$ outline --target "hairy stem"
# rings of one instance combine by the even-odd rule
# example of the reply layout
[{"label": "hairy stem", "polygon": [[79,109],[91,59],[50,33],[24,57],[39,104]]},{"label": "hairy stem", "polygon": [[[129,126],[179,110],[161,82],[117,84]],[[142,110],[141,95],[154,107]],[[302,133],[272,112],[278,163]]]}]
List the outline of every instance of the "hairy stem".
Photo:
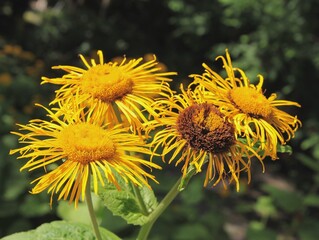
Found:
[{"label": "hairy stem", "polygon": [[149,216],[149,221],[141,227],[140,231],[138,235],[137,240],[147,240],[148,238],[148,236],[154,224],[158,218],[166,209],[175,198],[177,196],[180,191],[178,190],[179,184],[180,186],[181,179],[179,179],[167,194],[157,207]]}]

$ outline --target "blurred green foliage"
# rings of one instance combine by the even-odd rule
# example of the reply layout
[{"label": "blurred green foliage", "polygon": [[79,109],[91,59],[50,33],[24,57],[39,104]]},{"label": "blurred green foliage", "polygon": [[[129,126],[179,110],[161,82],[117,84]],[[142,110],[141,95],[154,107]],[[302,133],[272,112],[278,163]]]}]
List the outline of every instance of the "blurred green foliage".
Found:
[{"label": "blurred green foliage", "polygon": [[[191,0],[101,0],[53,1],[39,0],[2,0],[0,4],[0,174],[0,237],[23,230],[33,229],[46,222],[59,219],[83,221],[81,208],[77,211],[63,202],[49,207],[49,196],[45,194],[29,195],[30,183],[37,173],[18,172],[23,163],[8,155],[9,149],[17,147],[17,140],[8,132],[16,130],[15,122],[24,123],[33,118],[44,117],[44,112],[34,107],[35,102],[45,105],[54,97],[54,87],[40,84],[40,76],[57,76],[55,72],[50,70],[51,66],[62,64],[81,66],[78,56],[79,52],[90,57],[97,48],[103,50],[108,61],[116,56],[138,57],[154,52],[169,70],[180,72],[171,85],[176,89],[181,82],[189,82],[188,75],[192,73],[202,73],[201,63],[205,62],[214,69],[220,69],[220,62],[215,62],[213,58],[224,53],[226,47],[232,55],[234,65],[244,69],[252,82],[257,80],[257,74],[261,73],[265,78],[266,95],[275,92],[283,99],[297,101],[302,105],[302,109],[286,109],[300,118],[304,124],[290,143],[293,150],[292,155],[282,154],[279,161],[265,160],[266,172],[262,175],[259,163],[253,164],[252,182],[247,186],[244,179],[241,185],[241,192],[237,193],[232,189],[224,190],[221,185],[211,189],[202,189],[203,176],[194,176],[186,189],[157,222],[151,235],[151,240],[172,239],[306,239],[316,239],[319,234],[319,110],[317,103],[319,84],[319,2],[315,0],[263,0],[259,1],[247,0],[203,0],[199,1]],[[136,228],[125,224],[121,218],[101,213],[105,210],[100,204],[100,220],[103,226],[115,231],[121,238],[130,239],[136,234]],[[165,170],[157,174],[161,184],[153,186],[160,199],[180,176],[179,168],[162,164]]]}]

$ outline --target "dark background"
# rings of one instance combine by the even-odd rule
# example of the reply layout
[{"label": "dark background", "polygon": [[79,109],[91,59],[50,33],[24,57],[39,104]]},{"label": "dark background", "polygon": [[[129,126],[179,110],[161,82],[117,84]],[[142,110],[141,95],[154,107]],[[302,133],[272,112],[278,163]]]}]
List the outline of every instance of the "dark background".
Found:
[{"label": "dark background", "polygon": [[[239,194],[232,188],[225,190],[220,186],[212,189],[202,189],[203,176],[199,175],[192,179],[188,189],[181,194],[158,221],[149,239],[289,239],[316,239],[319,234],[319,109],[318,105],[319,85],[319,2],[315,0],[263,0],[259,1],[245,0],[200,0],[119,0],[37,1],[1,0],[0,9],[0,237],[16,232],[33,229],[43,223],[62,218],[69,219],[63,212],[64,203],[56,203],[51,210],[48,204],[50,196],[45,193],[37,195],[28,194],[35,173],[19,172],[23,162],[8,154],[9,150],[17,147],[16,137],[8,133],[16,128],[15,123],[25,123],[32,118],[43,117],[43,112],[34,107],[34,103],[48,104],[54,97],[54,86],[40,85],[41,76],[61,76],[61,72],[50,70],[51,66],[62,64],[83,67],[78,58],[79,53],[91,57],[98,49],[103,50],[106,61],[119,56],[139,57],[152,53],[156,54],[160,62],[164,63],[169,71],[179,72],[171,86],[176,90],[181,82],[190,83],[189,74],[203,72],[201,64],[205,62],[217,71],[222,70],[220,62],[215,62],[214,57],[225,54],[225,48],[229,48],[233,61],[233,65],[244,69],[251,81],[255,82],[259,73],[265,77],[264,87],[266,97],[275,91],[280,98],[299,102],[303,108],[285,108],[293,115],[297,114],[303,125],[289,145],[294,149],[292,154],[281,154],[278,161],[265,160],[266,172],[262,175],[260,164],[253,164],[252,181],[248,186],[244,178]],[[162,184],[153,186],[160,200],[181,174],[179,168],[163,164],[164,171],[156,173]],[[133,239],[138,228],[126,225],[122,220],[109,214],[100,216],[103,224],[124,239]]]}]

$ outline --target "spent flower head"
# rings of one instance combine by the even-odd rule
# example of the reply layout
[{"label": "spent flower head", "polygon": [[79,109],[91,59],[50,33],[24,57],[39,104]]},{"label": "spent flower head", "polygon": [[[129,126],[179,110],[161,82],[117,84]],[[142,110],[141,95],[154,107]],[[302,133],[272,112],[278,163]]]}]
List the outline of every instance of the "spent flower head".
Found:
[{"label": "spent flower head", "polygon": [[204,186],[206,186],[213,181],[215,185],[222,181],[225,187],[225,180],[228,178],[230,182],[234,181],[236,184],[236,189],[239,190],[239,181],[241,172],[247,172],[249,182],[250,180],[250,172],[251,158],[255,156],[260,159],[259,155],[249,146],[237,140],[235,126],[226,120],[224,114],[219,111],[213,104],[207,102],[200,88],[198,88],[193,91],[189,89],[186,92],[181,85],[182,93],[165,99],[158,100],[154,107],[160,114],[158,126],[164,127],[155,134],[152,144],[155,152],[162,147],[162,152],[163,160],[168,159],[169,164],[175,160],[176,164],[183,164],[182,171],[184,177],[190,165],[194,166],[199,173],[207,162],[206,176]]},{"label": "spent flower head", "polygon": [[264,152],[263,157],[269,156],[273,159],[277,159],[277,147],[278,143],[283,145],[291,138],[293,137],[295,132],[302,123],[295,117],[277,108],[287,106],[295,106],[300,107],[299,103],[285,100],[277,100],[277,95],[273,92],[268,98],[264,95],[263,84],[263,76],[259,75],[259,82],[257,85],[251,84],[244,71],[238,68],[232,66],[230,55],[226,49],[226,58],[222,56],[218,56],[216,60],[221,59],[227,75],[225,79],[205,64],[203,64],[205,71],[202,75],[194,74],[190,76],[194,78],[194,82],[204,87],[207,91],[205,95],[209,102],[215,105],[229,120],[235,126],[235,130],[238,135],[244,136],[250,146],[258,147],[260,151]]}]

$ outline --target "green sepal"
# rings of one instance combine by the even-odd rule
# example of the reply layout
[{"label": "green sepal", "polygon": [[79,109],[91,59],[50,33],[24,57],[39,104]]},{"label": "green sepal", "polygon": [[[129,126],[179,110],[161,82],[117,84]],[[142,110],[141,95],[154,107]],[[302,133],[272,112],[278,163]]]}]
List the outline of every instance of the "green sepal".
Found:
[{"label": "green sepal", "polygon": [[292,147],[289,145],[279,145],[278,143],[277,148],[277,152],[284,153],[292,154],[293,152]]},{"label": "green sepal", "polygon": [[[285,153],[292,154],[293,150],[292,152],[292,147],[289,145],[285,145],[277,144],[276,151],[277,149],[277,152],[281,153]],[[263,155],[263,151],[259,150],[260,144],[260,142],[256,142],[254,146],[251,147],[258,153],[258,154]],[[238,138],[238,142],[239,141],[242,143],[247,145],[247,140],[244,138]]]},{"label": "green sepal", "polygon": [[196,174],[196,170],[195,166],[191,164],[188,168],[187,171],[186,175],[182,178],[180,183],[178,187],[179,192],[180,191],[183,191],[187,186],[191,178]]}]

